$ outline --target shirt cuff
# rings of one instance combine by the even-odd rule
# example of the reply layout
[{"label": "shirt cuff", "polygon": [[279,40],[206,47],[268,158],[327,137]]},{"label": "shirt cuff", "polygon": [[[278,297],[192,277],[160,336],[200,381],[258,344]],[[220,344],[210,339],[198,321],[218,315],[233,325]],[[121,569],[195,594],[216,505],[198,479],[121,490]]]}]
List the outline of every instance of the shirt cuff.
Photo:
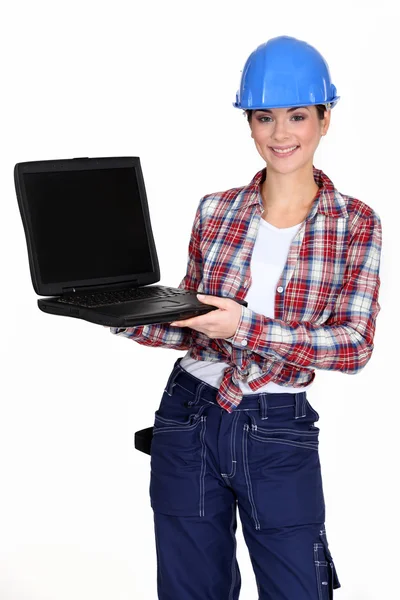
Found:
[{"label": "shirt cuff", "polygon": [[266,339],[266,333],[265,327],[268,326],[268,320],[271,324],[273,320],[255,312],[248,307],[242,306],[241,315],[236,331],[233,337],[228,339],[230,340],[233,346],[252,351],[256,351],[261,337],[263,335],[263,342],[265,345]]}]

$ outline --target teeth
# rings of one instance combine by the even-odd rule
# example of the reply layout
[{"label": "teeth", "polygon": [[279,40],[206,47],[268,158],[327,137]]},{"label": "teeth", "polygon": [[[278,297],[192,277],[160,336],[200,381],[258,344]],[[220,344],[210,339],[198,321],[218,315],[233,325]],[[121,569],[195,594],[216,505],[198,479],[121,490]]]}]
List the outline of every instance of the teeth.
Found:
[{"label": "teeth", "polygon": [[296,148],[298,147],[296,146],[294,146],[294,147],[286,149],[287,150],[282,150],[273,148],[274,151],[280,153],[288,153],[292,151]]}]

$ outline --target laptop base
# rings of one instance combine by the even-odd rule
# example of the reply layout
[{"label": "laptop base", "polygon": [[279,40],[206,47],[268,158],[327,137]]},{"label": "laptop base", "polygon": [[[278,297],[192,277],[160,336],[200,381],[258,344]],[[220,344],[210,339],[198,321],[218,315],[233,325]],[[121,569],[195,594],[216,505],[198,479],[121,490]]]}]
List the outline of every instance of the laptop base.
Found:
[{"label": "laptop base", "polygon": [[[217,309],[215,306],[203,304],[194,295],[185,298],[185,304],[181,306],[174,300],[163,300],[161,304],[159,300],[124,302],[112,305],[107,305],[93,309],[58,302],[56,298],[44,298],[38,299],[37,303],[40,310],[48,314],[78,318],[97,324],[113,327],[131,327],[141,325],[160,323],[168,323],[178,320],[185,319],[204,314]],[[164,314],[160,315],[160,305]]]}]

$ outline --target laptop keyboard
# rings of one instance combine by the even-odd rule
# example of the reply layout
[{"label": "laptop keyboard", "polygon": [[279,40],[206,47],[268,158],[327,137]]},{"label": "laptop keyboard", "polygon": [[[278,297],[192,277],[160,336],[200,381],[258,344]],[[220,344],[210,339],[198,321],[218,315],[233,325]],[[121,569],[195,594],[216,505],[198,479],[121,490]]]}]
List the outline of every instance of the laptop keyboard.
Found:
[{"label": "laptop keyboard", "polygon": [[96,307],[110,304],[114,304],[132,300],[147,299],[176,296],[180,296],[183,294],[191,294],[193,293],[183,289],[155,286],[147,287],[133,288],[104,292],[99,292],[88,294],[80,294],[66,295],[57,298],[57,301],[64,303],[77,305],[85,307]]}]

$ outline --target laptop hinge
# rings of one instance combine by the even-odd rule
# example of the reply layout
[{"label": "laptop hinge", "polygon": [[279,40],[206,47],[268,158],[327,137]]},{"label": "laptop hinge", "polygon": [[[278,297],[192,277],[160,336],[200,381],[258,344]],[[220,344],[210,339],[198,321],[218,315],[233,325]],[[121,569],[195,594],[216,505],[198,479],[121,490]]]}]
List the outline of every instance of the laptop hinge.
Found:
[{"label": "laptop hinge", "polygon": [[72,293],[89,292],[97,292],[102,290],[102,289],[106,290],[123,289],[129,287],[134,287],[140,285],[137,279],[133,280],[130,280],[126,282],[119,282],[115,284],[105,284],[85,286],[63,287],[61,292],[64,294]]}]

